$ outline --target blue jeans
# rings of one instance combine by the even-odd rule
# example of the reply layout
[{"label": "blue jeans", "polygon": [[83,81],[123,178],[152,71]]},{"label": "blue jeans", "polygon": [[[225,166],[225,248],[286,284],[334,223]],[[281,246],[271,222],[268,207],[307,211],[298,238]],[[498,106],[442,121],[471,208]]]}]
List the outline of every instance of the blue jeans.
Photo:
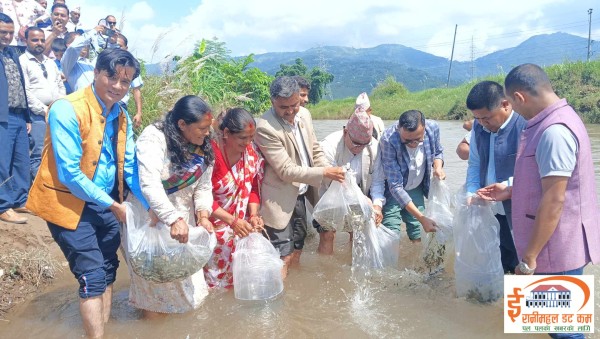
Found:
[{"label": "blue jeans", "polygon": [[8,111],[8,122],[0,122],[0,214],[9,209],[24,206],[27,199],[31,181],[29,147],[29,141],[24,117],[22,113],[15,113]]},{"label": "blue jeans", "polygon": [[41,156],[43,148],[46,129],[46,125],[45,116],[33,114],[31,114],[31,118],[32,122],[31,130],[29,136],[31,175],[32,182],[35,177],[38,171],[41,161]]},{"label": "blue jeans", "polygon": [[[584,334],[580,333],[549,333],[549,337],[556,339],[583,339],[585,338]],[[582,275],[585,265],[584,266],[579,268],[567,271],[552,273],[541,273],[538,275]]]},{"label": "blue jeans", "polygon": [[120,225],[113,213],[108,209],[104,209],[88,201],[84,207],[80,221],[75,230],[70,230],[49,222],[47,223],[50,231],[69,263],[70,269],[79,283],[79,298],[88,298],[102,295],[106,290],[107,286],[112,284],[116,278],[116,273],[119,263],[117,252],[120,242]]}]

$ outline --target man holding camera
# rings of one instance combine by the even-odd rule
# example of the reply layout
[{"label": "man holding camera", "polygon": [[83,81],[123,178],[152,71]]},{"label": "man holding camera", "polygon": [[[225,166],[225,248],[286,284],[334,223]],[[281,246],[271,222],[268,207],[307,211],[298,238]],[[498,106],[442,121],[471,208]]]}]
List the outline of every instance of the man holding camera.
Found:
[{"label": "man holding camera", "polygon": [[45,36],[46,42],[45,47],[44,54],[54,58],[51,54],[51,50],[52,42],[57,38],[64,38],[67,29],[66,25],[69,19],[69,10],[67,6],[61,3],[57,3],[52,6],[51,11],[51,17],[52,25],[45,30]]}]

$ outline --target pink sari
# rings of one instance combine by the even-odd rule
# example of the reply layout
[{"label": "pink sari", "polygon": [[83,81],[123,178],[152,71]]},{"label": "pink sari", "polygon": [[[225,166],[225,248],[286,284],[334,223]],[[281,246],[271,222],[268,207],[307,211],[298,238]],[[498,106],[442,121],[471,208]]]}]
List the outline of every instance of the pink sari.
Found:
[{"label": "pink sari", "polygon": [[[220,207],[239,219],[248,219],[247,208],[249,203],[260,203],[259,190],[263,175],[264,160],[253,143],[248,146],[243,155],[236,164],[229,168],[222,152],[215,141],[211,141],[215,156],[215,163],[212,176],[213,194],[213,210]],[[209,287],[233,288],[232,266],[232,255],[235,249],[234,244],[234,232],[230,225],[216,218],[211,218],[217,238],[217,245],[210,260],[204,268],[205,279]]]}]

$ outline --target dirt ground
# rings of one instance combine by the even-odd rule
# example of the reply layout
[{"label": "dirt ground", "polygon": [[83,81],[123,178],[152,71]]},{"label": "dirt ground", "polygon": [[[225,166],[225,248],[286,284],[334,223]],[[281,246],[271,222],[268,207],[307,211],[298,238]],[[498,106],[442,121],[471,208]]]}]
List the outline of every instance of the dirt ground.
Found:
[{"label": "dirt ground", "polygon": [[59,270],[69,270],[63,254],[52,238],[45,221],[35,216],[26,215],[29,220],[26,224],[13,224],[0,221],[0,318],[15,305],[33,297],[35,293],[42,291],[53,282],[54,277]]}]

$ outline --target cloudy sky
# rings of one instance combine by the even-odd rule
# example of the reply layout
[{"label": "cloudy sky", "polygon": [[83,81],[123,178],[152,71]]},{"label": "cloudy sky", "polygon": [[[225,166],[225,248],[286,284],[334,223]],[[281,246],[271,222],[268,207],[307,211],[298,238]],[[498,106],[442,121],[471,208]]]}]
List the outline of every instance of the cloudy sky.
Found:
[{"label": "cloudy sky", "polygon": [[138,1],[134,0],[66,0],[69,7],[81,7],[81,21],[91,28],[106,14],[114,14],[129,40],[130,49],[136,56],[154,64],[176,55],[185,56],[191,52],[195,43],[201,39],[216,37],[225,42],[234,56],[269,52],[302,51],[313,47],[334,45],[359,48],[372,47],[386,43],[401,44],[444,57],[450,58],[455,23],[458,27],[455,60],[468,60],[482,56],[496,50],[515,46],[533,35],[563,32],[588,37],[588,8],[595,8],[592,17],[592,39],[600,42],[600,3],[596,0],[487,0],[456,0],[452,1],[434,0],[374,0],[370,1],[336,0],[277,1],[271,0],[161,0]]}]

